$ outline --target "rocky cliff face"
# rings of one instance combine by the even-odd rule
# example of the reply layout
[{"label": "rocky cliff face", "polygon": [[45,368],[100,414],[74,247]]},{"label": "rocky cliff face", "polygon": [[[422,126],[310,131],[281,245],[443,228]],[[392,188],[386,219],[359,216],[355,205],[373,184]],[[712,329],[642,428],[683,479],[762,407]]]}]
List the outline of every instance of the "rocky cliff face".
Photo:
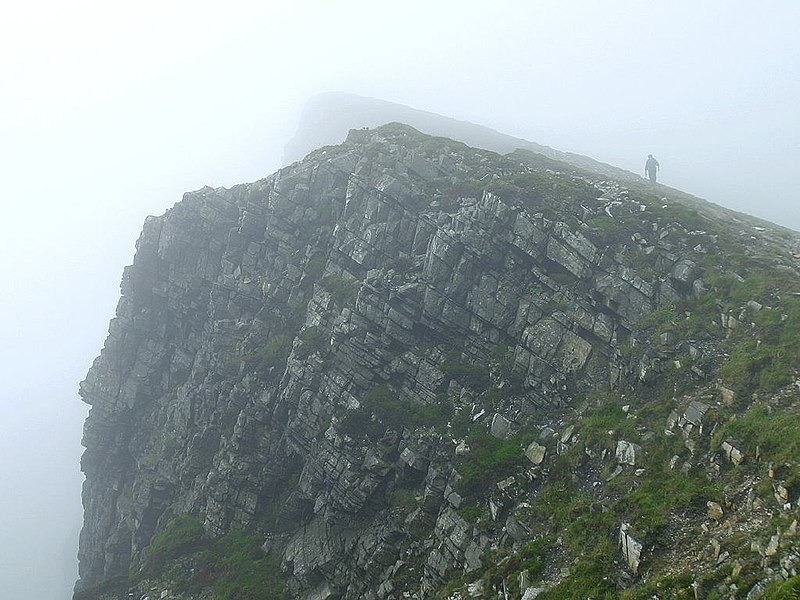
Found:
[{"label": "rocky cliff face", "polygon": [[798,270],[792,233],[659,188],[616,181],[523,150],[503,156],[393,125],[351,132],[345,144],[325,148],[257,183],[189,193],[163,216],[148,218],[122,283],[122,296],[104,348],[80,389],[91,408],[84,435],[85,509],[77,598],[355,598],[578,597],[627,594],[756,593],[795,574],[798,481],[794,334],[800,329]]}]

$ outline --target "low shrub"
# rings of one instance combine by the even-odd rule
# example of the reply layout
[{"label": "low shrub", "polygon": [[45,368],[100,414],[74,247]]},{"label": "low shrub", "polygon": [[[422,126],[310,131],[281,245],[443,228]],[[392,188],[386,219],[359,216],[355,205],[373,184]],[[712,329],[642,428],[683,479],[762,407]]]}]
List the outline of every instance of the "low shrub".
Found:
[{"label": "low shrub", "polygon": [[401,430],[430,426],[441,429],[446,425],[450,412],[446,403],[426,404],[403,401],[387,385],[378,385],[369,390],[360,401],[360,408],[353,410],[348,410],[340,422],[340,430],[352,437],[359,437],[364,434],[371,439],[377,439],[390,427]]},{"label": "low shrub", "polygon": [[458,470],[463,479],[458,484],[460,492],[469,497],[477,497],[483,494],[489,486],[503,477],[508,476],[511,472],[522,464],[523,454],[521,439],[517,437],[507,440],[500,440],[483,431],[474,431],[467,436],[466,441],[471,450],[461,458]]},{"label": "low shrub", "polygon": [[[185,514],[177,517],[161,532],[155,537],[147,554],[144,567],[138,577],[167,572],[176,574],[181,580],[181,585],[196,591],[210,589],[215,600],[288,600],[290,596],[277,562],[274,557],[264,554],[260,547],[261,539],[253,533],[237,530],[229,532],[218,539],[212,540],[205,535],[201,522],[193,515]],[[188,557],[194,569],[189,572],[174,561]]]},{"label": "low shrub", "polygon": [[164,530],[155,536],[147,552],[144,568],[147,572],[157,571],[170,561],[180,556],[200,549],[206,540],[203,526],[199,519],[189,514],[182,514],[171,521]]},{"label": "low shrub", "polygon": [[280,334],[271,337],[261,349],[245,357],[245,363],[251,365],[255,370],[257,374],[263,378],[269,376],[273,369],[282,371],[285,365],[292,347],[292,339],[288,335]]},{"label": "low shrub", "polygon": [[215,600],[288,600],[291,596],[282,576],[279,565],[273,556],[266,555],[261,551],[259,539],[250,533],[242,531],[232,531],[215,541],[201,557],[202,571],[201,577],[209,581]]},{"label": "low shrub", "polygon": [[360,285],[358,281],[350,280],[338,275],[328,275],[321,280],[322,286],[330,292],[335,303],[341,307],[352,301],[356,298]]},{"label": "low shrub", "polygon": [[487,367],[473,365],[461,362],[447,362],[441,365],[441,370],[451,378],[459,382],[462,386],[470,388],[476,391],[484,391],[488,389],[490,385],[489,371]]},{"label": "low shrub", "polygon": [[770,585],[761,597],[764,600],[800,600],[800,574],[784,582],[776,582]]}]

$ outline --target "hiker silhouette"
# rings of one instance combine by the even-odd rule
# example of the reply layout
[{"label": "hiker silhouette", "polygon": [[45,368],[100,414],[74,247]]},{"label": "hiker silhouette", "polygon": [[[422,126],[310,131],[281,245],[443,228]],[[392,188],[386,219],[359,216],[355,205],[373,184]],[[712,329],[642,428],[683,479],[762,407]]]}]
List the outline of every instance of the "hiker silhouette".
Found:
[{"label": "hiker silhouette", "polygon": [[650,178],[651,183],[656,183],[657,174],[660,166],[657,160],[653,156],[652,154],[649,154],[645,166],[645,174]]}]

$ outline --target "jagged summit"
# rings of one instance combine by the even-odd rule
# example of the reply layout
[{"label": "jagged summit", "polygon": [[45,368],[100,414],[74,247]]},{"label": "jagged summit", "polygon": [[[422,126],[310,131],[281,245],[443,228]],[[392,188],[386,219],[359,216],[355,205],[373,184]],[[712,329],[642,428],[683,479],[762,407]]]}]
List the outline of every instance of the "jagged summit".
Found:
[{"label": "jagged summit", "polygon": [[655,594],[753,594],[791,576],[798,563],[796,522],[800,489],[797,377],[800,279],[792,232],[641,181],[619,180],[523,149],[502,155],[393,124],[351,131],[344,143],[317,149],[303,159],[256,183],[189,193],[164,215],[147,219],[105,346],[81,386],[81,397],[92,406],[84,431],[85,514],[77,600],[157,596],[164,598],[497,598],[615,597],[648,598]]}]

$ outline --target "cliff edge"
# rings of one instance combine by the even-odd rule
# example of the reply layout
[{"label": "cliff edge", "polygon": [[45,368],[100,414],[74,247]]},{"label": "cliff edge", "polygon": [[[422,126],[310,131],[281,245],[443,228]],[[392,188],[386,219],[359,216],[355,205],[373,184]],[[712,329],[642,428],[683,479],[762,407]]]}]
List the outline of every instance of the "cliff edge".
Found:
[{"label": "cliff edge", "polygon": [[800,328],[800,284],[795,233],[658,186],[618,179],[525,150],[501,155],[395,124],[351,132],[344,144],[321,148],[289,167],[252,184],[190,192],[164,215],[146,220],[105,345],[80,388],[91,409],[84,432],[85,514],[76,600],[136,598],[305,598],[309,599],[666,597],[753,597],[797,584],[797,519],[800,490],[797,365]]}]

